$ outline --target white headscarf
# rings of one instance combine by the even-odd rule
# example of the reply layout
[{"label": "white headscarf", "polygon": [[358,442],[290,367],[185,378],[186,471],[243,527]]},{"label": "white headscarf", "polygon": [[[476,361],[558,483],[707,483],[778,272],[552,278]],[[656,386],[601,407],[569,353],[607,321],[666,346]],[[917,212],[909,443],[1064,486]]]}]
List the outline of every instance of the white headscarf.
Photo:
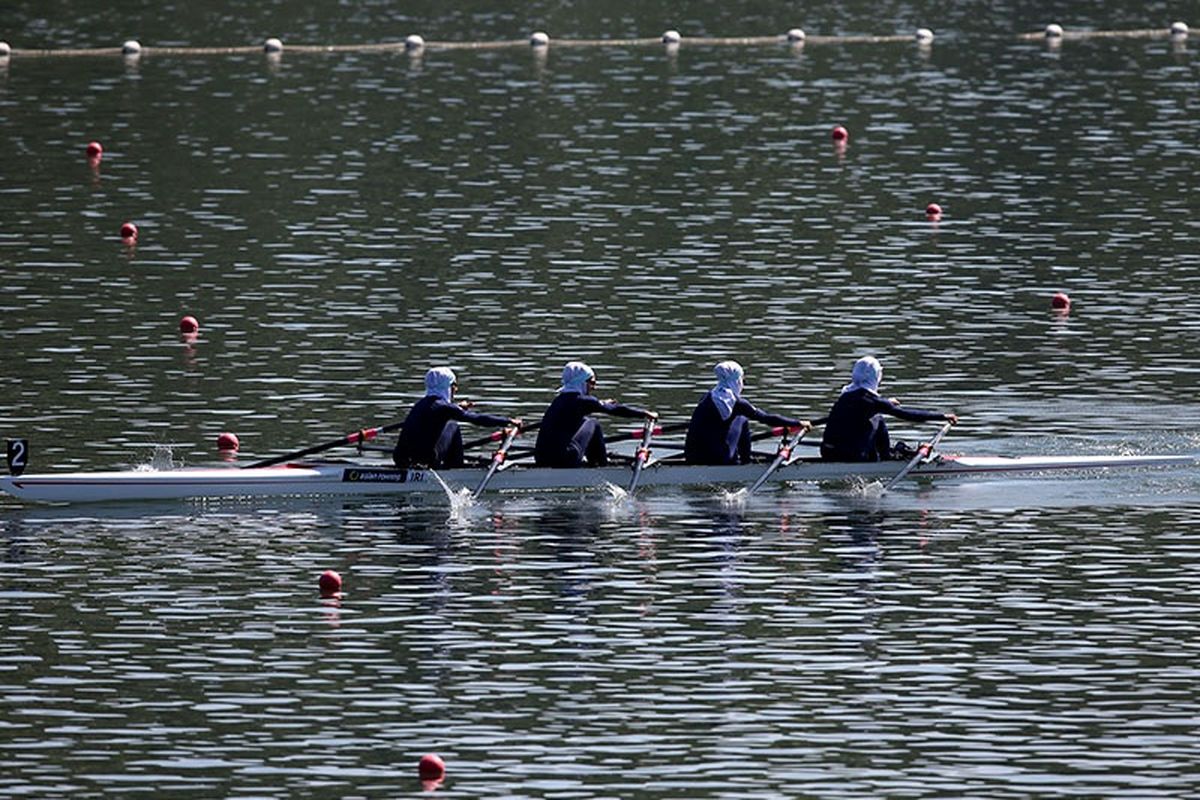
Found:
[{"label": "white headscarf", "polygon": [[426,394],[436,396],[447,402],[452,402],[452,387],[456,382],[456,374],[447,367],[437,367],[428,370],[425,376],[425,382]]},{"label": "white headscarf", "polygon": [[726,360],[715,365],[714,372],[718,380],[717,385],[711,390],[710,394],[723,420],[728,420],[732,414],[734,405],[741,395],[743,388],[744,370],[736,361]]},{"label": "white headscarf", "polygon": [[573,392],[582,395],[587,395],[586,382],[595,378],[595,373],[586,363],[578,361],[570,361],[564,367],[562,373],[562,384],[558,390],[559,393]]},{"label": "white headscarf", "polygon": [[870,355],[857,360],[852,370],[851,382],[843,387],[842,394],[858,389],[863,388],[874,394],[878,394],[879,387],[883,374],[883,369],[879,361]]}]

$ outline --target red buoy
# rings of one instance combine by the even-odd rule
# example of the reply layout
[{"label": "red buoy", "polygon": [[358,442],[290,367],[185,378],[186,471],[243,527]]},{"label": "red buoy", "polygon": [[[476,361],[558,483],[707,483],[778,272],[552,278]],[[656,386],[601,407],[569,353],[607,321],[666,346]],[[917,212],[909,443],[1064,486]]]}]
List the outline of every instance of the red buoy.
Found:
[{"label": "red buoy", "polygon": [[341,591],[342,587],[342,579],[339,573],[333,570],[326,570],[320,576],[318,580],[319,589],[323,597],[330,597],[335,595]]},{"label": "red buoy", "polygon": [[427,754],[421,757],[418,766],[418,772],[419,776],[422,781],[439,781],[445,776],[445,765],[443,760],[436,754]]},{"label": "red buoy", "polygon": [[239,451],[240,443],[236,434],[229,432],[222,432],[217,438],[217,447],[219,451],[229,451],[234,452]]},{"label": "red buoy", "polygon": [[1062,292],[1057,292],[1052,296],[1050,305],[1052,309],[1059,311],[1069,311],[1071,306],[1071,301],[1068,295]]},{"label": "red buoy", "polygon": [[184,334],[193,334],[198,332],[199,326],[198,320],[192,316],[188,315],[181,318],[179,325],[180,332]]},{"label": "red buoy", "polygon": [[845,127],[838,125],[833,128],[831,135],[834,142],[843,142],[848,141],[849,135],[848,131]]},{"label": "red buoy", "polygon": [[940,218],[943,212],[942,207],[936,203],[929,203],[926,208],[925,211],[926,216],[930,218]]},{"label": "red buoy", "polygon": [[89,159],[99,159],[103,153],[103,146],[97,141],[90,141],[86,146],[86,154]]},{"label": "red buoy", "polygon": [[136,240],[138,237],[138,228],[134,223],[127,221],[120,226],[120,235],[122,239],[131,240]]}]

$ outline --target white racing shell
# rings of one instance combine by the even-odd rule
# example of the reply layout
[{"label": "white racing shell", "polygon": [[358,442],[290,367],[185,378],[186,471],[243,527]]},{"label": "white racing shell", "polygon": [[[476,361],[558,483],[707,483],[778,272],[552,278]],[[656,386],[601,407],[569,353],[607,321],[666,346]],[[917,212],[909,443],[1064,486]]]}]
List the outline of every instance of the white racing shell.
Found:
[{"label": "white racing shell", "polygon": [[[260,468],[233,467],[31,474],[0,477],[0,490],[25,501],[72,503],[197,498],[231,498],[299,496],[386,495],[440,492],[476,487],[485,473],[485,467],[436,472],[426,469],[398,469],[381,462],[315,461]],[[1092,456],[937,456],[911,470],[908,479],[996,473],[1033,473],[1047,471],[1183,466],[1200,464],[1198,455]],[[569,469],[535,468],[515,465],[496,473],[487,486],[487,493],[564,491],[593,489],[609,484],[624,486],[632,476],[629,466]],[[643,468],[639,485],[644,488],[660,486],[749,486],[764,473],[765,464],[726,466],[695,466],[656,462]],[[805,458],[781,467],[768,479],[771,484],[861,479],[886,481],[904,468],[904,462],[842,463]]]}]

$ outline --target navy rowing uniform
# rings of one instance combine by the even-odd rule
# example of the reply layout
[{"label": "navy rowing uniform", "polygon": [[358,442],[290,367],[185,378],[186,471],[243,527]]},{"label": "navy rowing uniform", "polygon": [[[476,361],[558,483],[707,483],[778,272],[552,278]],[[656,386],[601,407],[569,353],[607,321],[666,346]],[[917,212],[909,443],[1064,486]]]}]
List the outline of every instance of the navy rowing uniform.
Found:
[{"label": "navy rowing uniform", "polygon": [[535,464],[540,467],[570,468],[584,466],[603,466],[607,464],[607,451],[602,429],[598,422],[587,415],[595,413],[605,413],[616,417],[645,418],[647,411],[618,403],[604,403],[593,396],[574,392],[560,392],[548,408],[541,421],[534,452]]},{"label": "navy rowing uniform", "polygon": [[441,469],[454,469],[464,466],[464,454],[462,436],[457,421],[483,426],[502,427],[509,425],[509,418],[472,412],[434,395],[428,395],[414,404],[406,418],[393,453],[394,464],[402,468],[416,465]]},{"label": "navy rowing uniform", "polygon": [[863,387],[841,393],[826,420],[820,454],[825,460],[848,462],[871,462],[892,458],[890,438],[884,415],[915,422],[945,419],[944,413],[904,407]]},{"label": "navy rowing uniform", "polygon": [[685,440],[684,456],[687,463],[701,465],[728,465],[749,463],[751,459],[751,443],[750,420],[773,426],[799,427],[802,421],[798,419],[768,413],[759,409],[743,398],[737,398],[728,419],[723,419],[710,391],[700,401],[696,407],[689,423]]}]

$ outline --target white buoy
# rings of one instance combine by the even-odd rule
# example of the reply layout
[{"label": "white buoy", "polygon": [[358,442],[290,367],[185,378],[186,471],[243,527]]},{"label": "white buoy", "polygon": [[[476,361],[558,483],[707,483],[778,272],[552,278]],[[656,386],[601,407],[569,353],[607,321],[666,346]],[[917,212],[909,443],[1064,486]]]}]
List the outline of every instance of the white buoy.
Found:
[{"label": "white buoy", "polygon": [[1063,29],[1060,24],[1052,23],[1047,25],[1044,32],[1046,38],[1061,38],[1063,35]]},{"label": "white buoy", "polygon": [[550,42],[550,38],[546,32],[538,31],[532,34],[530,38],[530,45],[533,47],[547,47]]},{"label": "white buoy", "polygon": [[122,46],[122,53],[128,56],[133,55],[137,55],[141,53],[142,48],[139,42],[131,39],[124,42]]},{"label": "white buoy", "polygon": [[425,45],[425,40],[418,34],[411,34],[405,38],[405,48],[410,51],[422,49]]},{"label": "white buoy", "polygon": [[268,53],[280,53],[283,49],[283,45],[280,39],[272,37],[267,39],[264,43],[264,51]]},{"label": "white buoy", "polygon": [[918,28],[915,33],[915,40],[919,43],[926,44],[931,43],[934,39],[934,34],[930,28]]},{"label": "white buoy", "polygon": [[11,50],[10,45],[6,42],[0,40],[0,58],[6,58],[10,56]]},{"label": "white buoy", "polygon": [[681,43],[682,38],[679,32],[675,30],[666,30],[661,37],[661,41],[665,44],[671,45]]},{"label": "white buoy", "polygon": [[804,30],[799,28],[793,28],[787,31],[786,37],[788,41],[793,43],[802,42],[806,39],[806,34]]},{"label": "white buoy", "polygon": [[1171,36],[1175,38],[1187,38],[1189,31],[1189,27],[1185,22],[1179,21],[1171,23],[1170,30]]}]

